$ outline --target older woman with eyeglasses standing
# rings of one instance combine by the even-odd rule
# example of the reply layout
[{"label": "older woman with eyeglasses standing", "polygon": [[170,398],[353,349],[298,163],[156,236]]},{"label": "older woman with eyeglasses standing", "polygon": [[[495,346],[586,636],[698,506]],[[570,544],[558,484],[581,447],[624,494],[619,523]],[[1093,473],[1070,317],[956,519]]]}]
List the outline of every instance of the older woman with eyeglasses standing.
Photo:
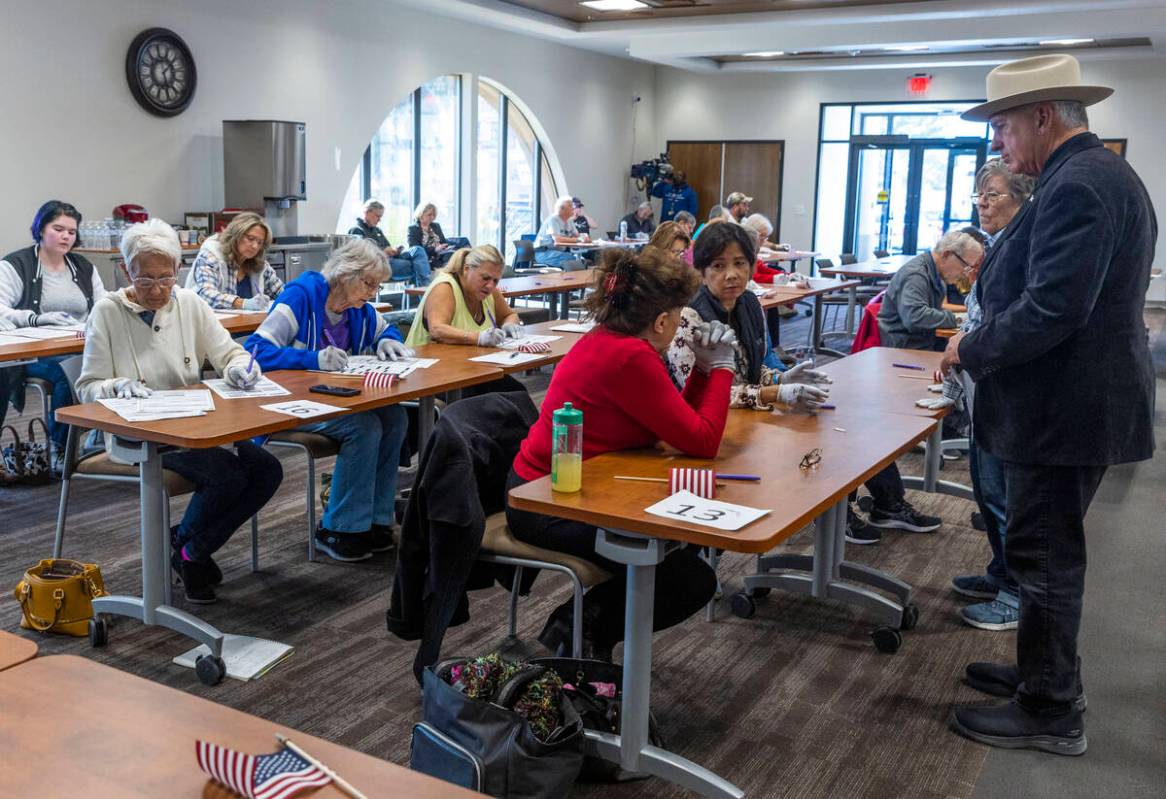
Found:
[{"label": "older woman with eyeglasses standing", "polygon": [[236,216],[221,233],[209,237],[203,244],[187,277],[185,287],[196,291],[212,308],[265,311],[283,289],[283,283],[264,256],[273,239],[272,231],[263,218],[252,212],[244,212]]},{"label": "older woman with eyeglasses standing", "polygon": [[[81,373],[76,384],[77,395],[84,403],[106,398],[148,397],[154,390],[174,389],[200,382],[202,365],[206,360],[233,387],[248,389],[260,379],[260,369],[218,321],[209,306],[193,292],[175,286],[181,251],[175,231],[162,220],[153,219],[130,227],[122,238],[121,250],[130,286],[108,294],[94,306],[86,339]],[[195,484],[195,492],[180,523],[171,530],[173,549],[171,565],[181,578],[188,602],[204,604],[216,601],[214,586],[222,581],[222,574],[212,557],[241,524],[267,503],[282,481],[282,469],[277,458],[247,440],[229,449],[221,447],[163,453],[162,465]]]},{"label": "older woman with eyeglasses standing", "polygon": [[[369,304],[390,272],[386,254],[368,239],[351,241],[337,249],[319,272],[307,271],[288,283],[258,330],[246,341],[248,349],[255,348],[257,362],[266,369],[300,369],[339,371],[347,367],[350,355],[374,354],[382,360],[396,360],[414,355],[395,326],[387,323]],[[301,426],[300,430],[321,434],[340,443],[327,510],[315,535],[317,546],[338,561],[359,561],[391,548],[398,466],[407,427],[406,411],[397,404]]]}]

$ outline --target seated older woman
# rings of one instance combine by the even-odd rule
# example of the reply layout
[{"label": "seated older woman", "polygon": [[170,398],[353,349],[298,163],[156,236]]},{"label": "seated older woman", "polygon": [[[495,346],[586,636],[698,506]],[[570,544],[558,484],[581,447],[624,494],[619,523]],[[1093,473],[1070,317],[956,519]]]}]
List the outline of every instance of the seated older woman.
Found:
[{"label": "seated older woman", "polygon": [[675,257],[685,261],[691,263],[691,237],[678,222],[668,221],[659,225],[649,241],[649,245],[657,248]]},{"label": "seated older woman", "polygon": [[[194,292],[174,287],[181,251],[175,231],[160,219],[130,226],[122,238],[121,251],[131,286],[108,294],[94,306],[86,338],[82,369],[75,388],[84,403],[106,398],[148,397],[155,390],[173,389],[200,382],[202,364],[207,361],[231,386],[247,389],[260,379],[260,369],[218,321],[209,307]],[[283,480],[279,460],[249,441],[241,441],[231,449],[221,447],[163,453],[162,465],[193,483],[197,487],[181,521],[172,531],[172,568],[180,575],[188,602],[204,604],[216,601],[214,587],[223,577],[212,556],[243,523],[267,503]]]},{"label": "seated older woman", "polygon": [[436,206],[430,202],[420,202],[414,212],[414,223],[407,230],[407,241],[410,248],[421,246],[428,256],[432,267],[436,268],[442,265],[449,257],[454,247],[446,238],[440,225],[435,222],[437,214]]},{"label": "seated older woman", "polygon": [[[34,217],[31,229],[34,244],[8,254],[0,262],[0,330],[26,327],[66,325],[85,321],[94,305],[106,294],[100,275],[89,261],[71,250],[78,244],[78,227],[83,217],[73,205],[52,199],[42,205]],[[10,394],[18,408],[23,408],[25,376],[44,380],[51,384],[51,411],[70,405],[73,398],[68,381],[59,365],[66,356],[40,358],[22,368],[0,369],[0,423],[4,417]],[[50,436],[59,454],[63,454],[69,426],[56,423],[51,413],[46,421]]]},{"label": "seated older woman", "polygon": [[522,327],[517,313],[511,309],[499,288],[503,270],[503,257],[493,245],[480,245],[473,248],[464,248],[455,252],[449,263],[437,274],[424,294],[406,340],[408,346],[418,346],[435,341],[441,343],[497,347],[507,338],[521,338]]},{"label": "seated older woman", "polygon": [[[266,369],[345,370],[350,356],[373,354],[385,361],[412,356],[396,327],[387,323],[369,303],[390,273],[385,253],[368,239],[350,241],[335,251],[320,272],[308,271],[288,283],[259,329],[247,340],[247,347],[255,349],[257,362]],[[406,412],[397,404],[305,425],[299,430],[321,434],[340,443],[327,510],[315,535],[317,546],[336,560],[360,561],[393,547],[392,530],[400,450],[407,430]]]},{"label": "seated older woman", "polygon": [[185,287],[196,291],[212,308],[265,311],[283,288],[283,283],[264,256],[273,239],[272,231],[263,218],[251,211],[237,214],[222,232],[209,237],[203,244],[187,277]]}]

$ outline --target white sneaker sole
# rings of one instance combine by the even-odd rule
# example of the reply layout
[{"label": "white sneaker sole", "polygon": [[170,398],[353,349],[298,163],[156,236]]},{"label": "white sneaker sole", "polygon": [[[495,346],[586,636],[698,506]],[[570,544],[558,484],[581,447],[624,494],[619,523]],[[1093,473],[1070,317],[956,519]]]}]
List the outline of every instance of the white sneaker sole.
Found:
[{"label": "white sneaker sole", "polygon": [[961,617],[966,624],[975,628],[992,631],[1005,631],[1018,629],[1018,621],[1012,621],[996,623],[974,620],[961,613]]},{"label": "white sneaker sole", "polygon": [[316,544],[316,549],[323,552],[333,559],[342,562],[360,562],[372,558],[372,553],[371,551],[358,556],[342,556],[335,552],[327,544],[317,541]]},{"label": "white sneaker sole", "polygon": [[866,539],[854,538],[846,534],[845,538],[846,542],[858,545],[872,545],[881,543],[881,538],[871,539]]},{"label": "white sneaker sole", "polygon": [[898,520],[877,520],[872,517],[868,517],[868,524],[879,529],[896,529],[918,533],[930,533],[938,530],[941,524],[937,524],[929,527],[922,527]]}]

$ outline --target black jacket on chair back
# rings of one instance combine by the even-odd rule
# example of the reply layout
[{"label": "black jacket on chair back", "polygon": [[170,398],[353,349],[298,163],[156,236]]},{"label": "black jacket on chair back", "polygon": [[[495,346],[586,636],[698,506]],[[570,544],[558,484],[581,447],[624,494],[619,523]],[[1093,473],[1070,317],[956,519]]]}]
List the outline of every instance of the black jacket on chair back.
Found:
[{"label": "black jacket on chair back", "polygon": [[975,285],[985,322],[960,342],[960,361],[976,382],[973,418],[977,443],[1004,460],[1029,464],[1074,466],[1105,465],[1148,459],[1153,451],[1154,375],[1143,311],[1158,227],[1149,195],[1134,170],[1090,133],[1081,133],[1061,145],[1046,161],[1034,192],[989,251]]}]

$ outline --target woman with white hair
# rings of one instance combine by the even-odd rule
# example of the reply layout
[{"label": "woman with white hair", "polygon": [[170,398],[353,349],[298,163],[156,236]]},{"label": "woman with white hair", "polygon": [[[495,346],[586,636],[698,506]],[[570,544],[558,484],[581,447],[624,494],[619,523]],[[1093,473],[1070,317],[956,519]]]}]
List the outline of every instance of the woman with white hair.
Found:
[{"label": "woman with white hair", "polygon": [[[105,398],[147,397],[155,390],[175,389],[200,382],[202,364],[207,361],[232,386],[245,389],[254,386],[262,372],[219,322],[210,308],[195,292],[174,286],[182,253],[174,230],[160,219],[131,226],[122,237],[121,252],[131,286],[105,295],[92,309],[85,345],[82,369],[75,390],[83,403]],[[171,565],[181,577],[187,600],[201,605],[216,601],[214,586],[222,581],[222,573],[211,557],[243,523],[267,503],[283,480],[279,460],[249,441],[236,442],[233,450],[221,447],[163,453],[163,467],[181,475],[195,485],[195,491],[181,522],[170,530],[173,547]]]},{"label": "woman with white hair", "polygon": [[452,253],[454,247],[444,235],[440,225],[436,223],[437,209],[433,203],[422,201],[416,208],[413,215],[414,223],[408,228],[407,239],[409,247],[422,247],[428,255],[430,263],[434,268],[441,266]]},{"label": "woman with white hair", "polygon": [[185,287],[194,290],[213,308],[264,311],[283,288],[283,283],[265,257],[266,248],[273,242],[273,233],[263,217],[253,212],[243,212],[234,217],[222,232],[209,237],[202,245],[187,278]]},{"label": "woman with white hair", "polygon": [[[307,271],[288,283],[261,326],[247,341],[247,348],[255,348],[257,362],[266,369],[300,369],[339,371],[347,367],[349,355],[374,354],[382,360],[397,360],[414,354],[403,342],[401,333],[369,304],[390,272],[385,254],[369,240],[354,240],[337,249],[319,272]],[[316,535],[317,546],[336,560],[359,561],[391,548],[398,466],[407,427],[406,411],[396,404],[302,426],[300,430],[324,435],[340,444],[327,508]]]}]

